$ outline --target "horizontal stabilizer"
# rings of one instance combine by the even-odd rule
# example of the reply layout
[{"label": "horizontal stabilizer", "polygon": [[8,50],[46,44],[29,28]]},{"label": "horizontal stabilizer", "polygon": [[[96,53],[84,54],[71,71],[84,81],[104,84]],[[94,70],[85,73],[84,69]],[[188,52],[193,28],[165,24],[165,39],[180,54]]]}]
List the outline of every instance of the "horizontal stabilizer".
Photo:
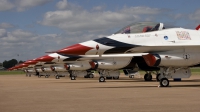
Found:
[{"label": "horizontal stabilizer", "polygon": [[200,28],[200,23],[196,28],[196,30],[199,30]]}]

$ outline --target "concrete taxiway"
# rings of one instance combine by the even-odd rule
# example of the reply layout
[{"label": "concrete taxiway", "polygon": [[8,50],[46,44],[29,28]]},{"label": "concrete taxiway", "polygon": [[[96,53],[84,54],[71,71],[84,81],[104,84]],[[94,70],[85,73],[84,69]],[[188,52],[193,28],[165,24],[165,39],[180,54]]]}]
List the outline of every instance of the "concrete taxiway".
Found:
[{"label": "concrete taxiway", "polygon": [[139,78],[131,79],[127,77],[123,76],[118,80],[108,80],[104,83],[99,83],[97,77],[92,79],[77,78],[77,80],[72,80],[68,77],[64,77],[60,79],[55,79],[54,77],[46,78],[43,77],[39,78],[35,76],[29,77],[25,77],[25,75],[0,75],[0,112],[128,112],[132,111],[137,112],[189,112],[198,112],[200,109],[200,75],[194,75],[189,79],[182,80],[181,82],[170,82],[170,87],[164,88],[158,88],[158,82],[154,81],[148,82],[144,82],[143,78]]}]

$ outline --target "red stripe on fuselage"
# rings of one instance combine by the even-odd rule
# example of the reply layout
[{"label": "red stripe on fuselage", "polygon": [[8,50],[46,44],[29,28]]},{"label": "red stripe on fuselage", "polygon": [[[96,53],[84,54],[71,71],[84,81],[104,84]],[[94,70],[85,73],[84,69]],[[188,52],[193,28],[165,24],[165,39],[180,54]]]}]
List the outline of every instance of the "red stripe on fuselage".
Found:
[{"label": "red stripe on fuselage", "polygon": [[78,55],[85,55],[86,52],[92,49],[94,49],[94,48],[81,45],[82,44],[77,44],[70,46],[63,49],[57,51],[57,53],[67,54]]}]

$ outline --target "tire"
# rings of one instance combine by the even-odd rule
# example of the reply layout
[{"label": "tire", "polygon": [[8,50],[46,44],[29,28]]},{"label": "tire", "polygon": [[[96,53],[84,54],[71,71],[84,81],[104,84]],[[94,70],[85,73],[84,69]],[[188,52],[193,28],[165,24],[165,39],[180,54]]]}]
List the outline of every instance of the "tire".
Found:
[{"label": "tire", "polygon": [[72,77],[72,74],[70,74],[69,77]]},{"label": "tire", "polygon": [[39,72],[36,72],[36,76],[39,76]]},{"label": "tire", "polygon": [[117,77],[113,77],[113,79],[119,79],[119,76],[115,76]]},{"label": "tire", "polygon": [[157,74],[156,76],[156,80],[159,81],[160,81],[161,77],[161,74]]},{"label": "tire", "polygon": [[56,75],[56,79],[59,79],[60,78],[59,75]]},{"label": "tire", "polygon": [[71,76],[71,80],[76,80],[76,77],[75,76]]},{"label": "tire", "polygon": [[134,75],[131,75],[130,78],[134,78]]},{"label": "tire", "polygon": [[85,75],[84,78],[88,78],[88,75]]},{"label": "tire", "polygon": [[169,85],[169,80],[166,78],[162,78],[160,81],[160,86],[163,87],[168,87]]},{"label": "tire", "polygon": [[147,81],[152,81],[152,75],[150,74],[145,74],[144,76],[144,80]]},{"label": "tire", "polygon": [[99,77],[99,82],[105,82],[105,78],[102,76]]},{"label": "tire", "polygon": [[91,74],[90,73],[89,78],[94,78],[94,76],[95,75]]},{"label": "tire", "polygon": [[112,77],[106,77],[106,79],[112,79]]},{"label": "tire", "polygon": [[38,78],[42,77],[40,76],[42,75],[38,75]]}]

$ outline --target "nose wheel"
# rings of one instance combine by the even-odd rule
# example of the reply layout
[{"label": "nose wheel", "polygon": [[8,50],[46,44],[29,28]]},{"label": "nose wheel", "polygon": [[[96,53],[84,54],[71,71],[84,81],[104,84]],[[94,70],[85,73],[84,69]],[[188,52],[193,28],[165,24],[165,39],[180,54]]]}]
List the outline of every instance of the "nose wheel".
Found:
[{"label": "nose wheel", "polygon": [[76,76],[71,76],[71,80],[76,80]]},{"label": "nose wheel", "polygon": [[102,76],[99,77],[99,82],[105,82],[105,78]]},{"label": "nose wheel", "polygon": [[55,75],[57,76],[54,78],[59,79],[60,78],[59,75]]}]

